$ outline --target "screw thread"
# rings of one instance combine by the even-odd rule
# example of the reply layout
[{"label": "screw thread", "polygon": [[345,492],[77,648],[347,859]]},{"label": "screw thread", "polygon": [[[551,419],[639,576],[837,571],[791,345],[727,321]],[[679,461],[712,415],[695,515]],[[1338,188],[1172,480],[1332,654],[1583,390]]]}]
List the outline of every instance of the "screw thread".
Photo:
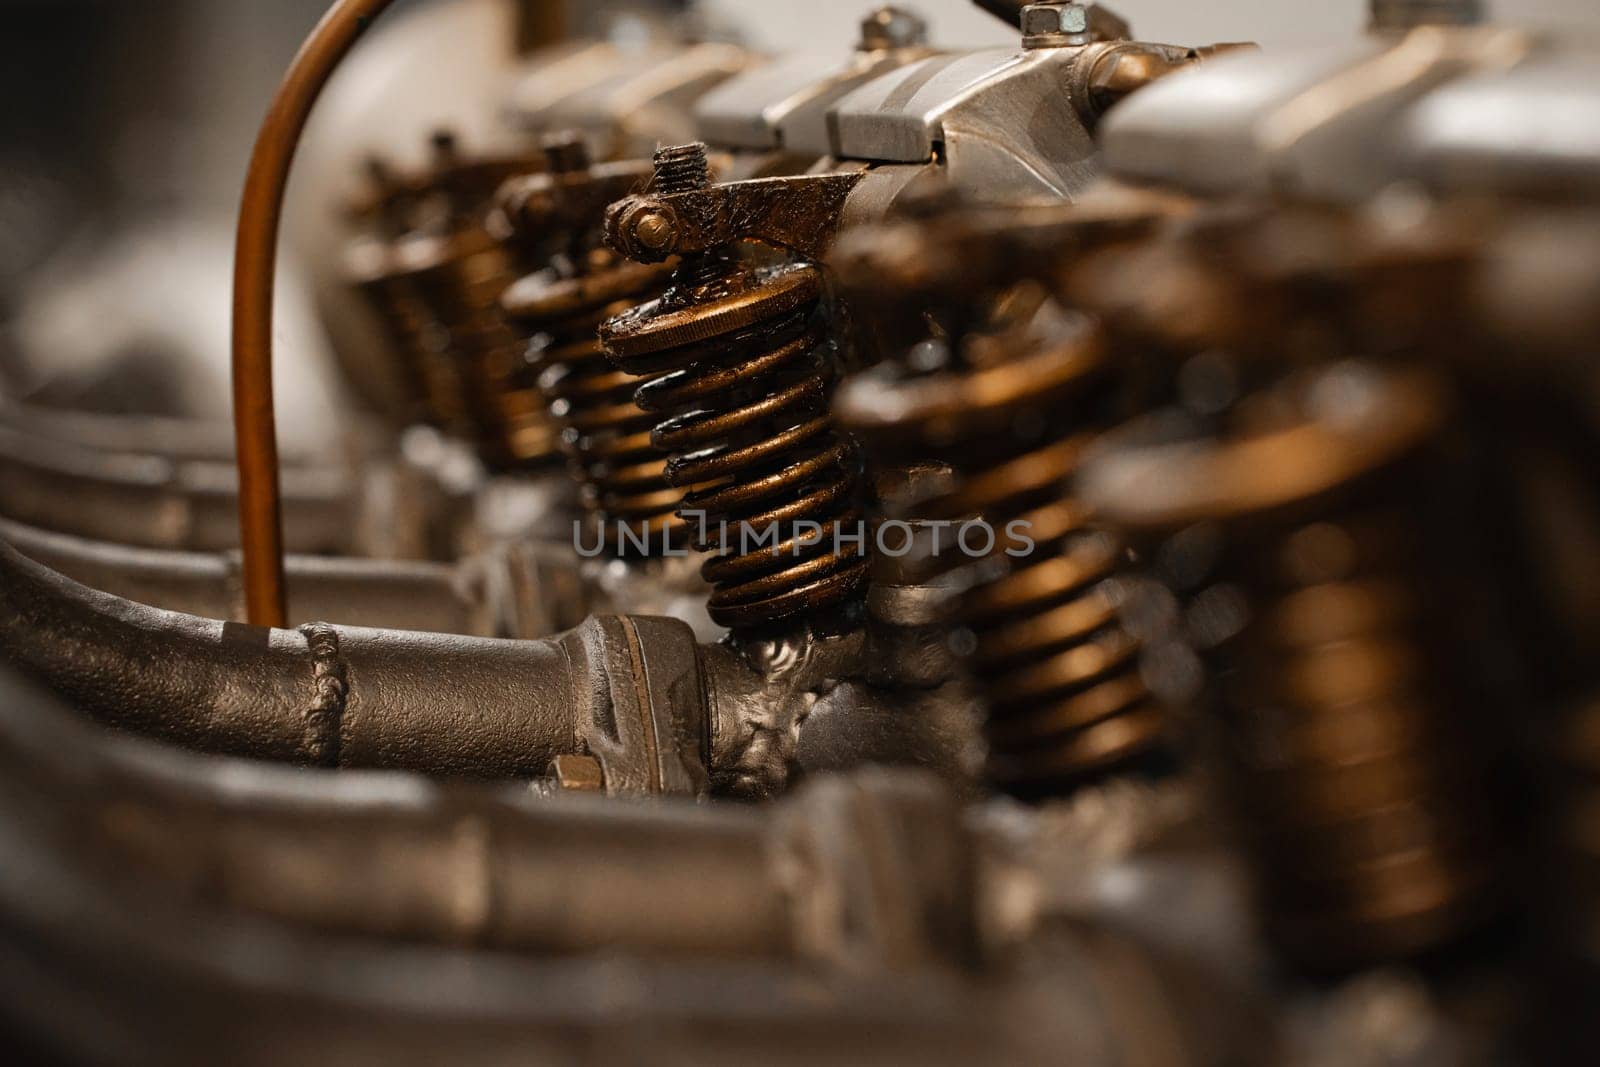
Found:
[{"label": "screw thread", "polygon": [[655,189],[659,194],[666,195],[691,191],[708,187],[711,183],[706,144],[701,143],[662,148],[654,155],[655,179]]}]

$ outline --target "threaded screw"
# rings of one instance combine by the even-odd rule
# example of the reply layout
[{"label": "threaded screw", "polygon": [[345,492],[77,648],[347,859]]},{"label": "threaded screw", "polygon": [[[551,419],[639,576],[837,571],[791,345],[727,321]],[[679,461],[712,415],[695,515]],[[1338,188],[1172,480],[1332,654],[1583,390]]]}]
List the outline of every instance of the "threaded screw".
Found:
[{"label": "threaded screw", "polygon": [[654,155],[655,191],[661,195],[669,195],[707,188],[712,185],[706,146],[703,142],[662,148]]}]

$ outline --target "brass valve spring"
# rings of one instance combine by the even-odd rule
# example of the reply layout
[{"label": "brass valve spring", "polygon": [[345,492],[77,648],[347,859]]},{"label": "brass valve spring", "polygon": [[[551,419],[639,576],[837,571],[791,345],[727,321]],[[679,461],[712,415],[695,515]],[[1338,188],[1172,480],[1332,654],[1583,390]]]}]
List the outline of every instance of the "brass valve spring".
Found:
[{"label": "brass valve spring", "polygon": [[[668,483],[685,492],[678,514],[693,525],[696,549],[714,554],[702,574],[715,587],[708,606],[713,621],[738,631],[758,630],[806,614],[823,628],[853,617],[864,591],[869,559],[859,533],[859,465],[853,444],[835,432],[829,406],[834,379],[833,352],[823,308],[824,287],[820,268],[805,262],[758,269],[742,264],[731,247],[684,257],[665,295],[603,324],[600,337],[615,365],[635,376],[652,379],[637,390],[638,407],[657,416],[653,445],[672,456],[665,470]],[[658,152],[655,188],[660,193],[687,191],[710,184],[703,145]]]},{"label": "brass valve spring", "polygon": [[815,265],[803,264],[750,272],[726,259],[682,266],[668,295],[609,322],[601,329],[605,347],[615,363],[633,376],[652,378],[636,392],[638,406],[660,419],[652,435],[655,447],[672,455],[665,470],[668,483],[685,492],[678,514],[693,525],[697,550],[717,553],[702,572],[715,589],[708,605],[714,621],[734,629],[758,628],[801,614],[848,609],[862,589],[868,565],[864,545],[854,537],[863,518],[858,501],[859,467],[852,444],[836,433],[828,410],[833,378],[826,324],[820,312],[823,279]]},{"label": "brass valve spring", "polygon": [[623,262],[593,252],[583,274],[568,279],[546,274],[530,275],[513,286],[502,301],[514,323],[529,339],[526,361],[513,371],[504,388],[542,396],[561,432],[561,446],[582,489],[585,508],[601,532],[601,541],[615,556],[651,555],[688,544],[687,525],[675,515],[683,494],[666,479],[667,459],[652,445],[651,434],[658,419],[640,409],[634,399],[640,380],[610,364],[596,333],[601,323],[659,294],[667,269]]},{"label": "brass valve spring", "polygon": [[967,570],[954,622],[972,637],[966,655],[987,705],[988,775],[997,787],[1028,798],[1056,794],[1161,750],[1167,719],[1140,676],[1139,644],[1118,619],[1117,578],[1127,557],[1118,539],[1092,527],[1071,489],[1105,394],[1105,353],[1097,329],[1080,319],[1069,332],[1036,347],[1019,337],[1001,341],[971,360],[953,350],[946,366],[923,374],[890,364],[847,382],[836,405],[841,422],[864,440],[874,456],[892,462],[920,457],[946,462],[955,472],[953,488],[912,508],[906,519],[954,524],[943,536],[934,571]]},{"label": "brass valve spring", "polygon": [[435,319],[413,281],[394,261],[393,246],[380,242],[363,242],[352,251],[351,262],[352,285],[378,320],[388,346],[401,365],[407,401],[421,420],[440,429],[460,431],[466,425],[466,407],[462,377],[448,353],[448,334]]},{"label": "brass valve spring", "polygon": [[1493,915],[1499,857],[1479,691],[1474,686],[1450,583],[1449,551],[1431,529],[1426,497],[1449,482],[1431,456],[1441,422],[1441,397],[1427,380],[1339,364],[1294,388],[1266,389],[1234,422],[1187,439],[1169,421],[1118,432],[1088,477],[1085,491],[1122,525],[1158,531],[1157,558],[1188,587],[1181,623],[1212,662],[1212,743],[1220,788],[1233,810],[1268,938],[1290,962],[1325,974],[1419,957],[1453,943]]},{"label": "brass valve spring", "polygon": [[460,227],[450,236],[417,238],[407,250],[414,264],[415,281],[449,337],[449,351],[463,383],[467,411],[481,457],[494,470],[536,469],[558,453],[558,434],[536,390],[506,390],[504,386],[522,361],[525,347],[502,308],[501,298],[516,278],[508,251],[479,225]]}]

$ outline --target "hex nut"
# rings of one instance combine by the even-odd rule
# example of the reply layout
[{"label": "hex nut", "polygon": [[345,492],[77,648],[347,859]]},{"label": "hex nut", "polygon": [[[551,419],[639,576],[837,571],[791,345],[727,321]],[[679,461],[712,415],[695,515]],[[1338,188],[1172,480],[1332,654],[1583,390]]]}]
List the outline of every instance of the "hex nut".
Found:
[{"label": "hex nut", "polygon": [[1087,33],[1089,26],[1089,13],[1083,5],[1074,3],[1040,3],[1029,5],[1022,10],[1021,27],[1025,37],[1038,37],[1060,35],[1073,35]]},{"label": "hex nut", "polygon": [[658,252],[670,246],[675,236],[676,228],[671,219],[658,212],[648,212],[635,220],[633,229],[635,237],[642,246]]},{"label": "hex nut", "polygon": [[555,757],[550,766],[550,776],[558,788],[564,791],[581,792],[599,792],[604,790],[604,773],[601,765],[594,757],[568,754]]},{"label": "hex nut", "polygon": [[864,51],[886,50],[921,46],[927,44],[928,28],[926,21],[913,11],[891,5],[878,8],[865,18],[861,25],[860,48]]}]

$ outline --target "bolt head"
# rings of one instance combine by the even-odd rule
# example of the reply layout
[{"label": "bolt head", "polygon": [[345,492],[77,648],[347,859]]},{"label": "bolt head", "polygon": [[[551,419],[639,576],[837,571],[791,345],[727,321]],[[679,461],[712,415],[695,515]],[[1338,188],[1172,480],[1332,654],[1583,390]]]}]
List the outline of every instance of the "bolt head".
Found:
[{"label": "bolt head", "polygon": [[633,229],[636,240],[646,248],[656,251],[660,251],[670,246],[675,237],[676,227],[672,219],[659,212],[647,212],[635,220]]},{"label": "bolt head", "polygon": [[1040,3],[1029,5],[1022,10],[1021,26],[1025,36],[1030,37],[1057,35],[1073,35],[1087,33],[1089,26],[1089,13],[1084,5],[1073,3]]},{"label": "bolt head", "polygon": [[870,51],[915,47],[927,44],[928,28],[926,21],[913,11],[893,6],[884,6],[875,10],[864,19],[861,25],[861,50]]},{"label": "bolt head", "polygon": [[564,791],[585,792],[601,792],[604,788],[604,772],[599,762],[592,757],[579,755],[559,755],[551,762],[550,775],[557,787]]}]

